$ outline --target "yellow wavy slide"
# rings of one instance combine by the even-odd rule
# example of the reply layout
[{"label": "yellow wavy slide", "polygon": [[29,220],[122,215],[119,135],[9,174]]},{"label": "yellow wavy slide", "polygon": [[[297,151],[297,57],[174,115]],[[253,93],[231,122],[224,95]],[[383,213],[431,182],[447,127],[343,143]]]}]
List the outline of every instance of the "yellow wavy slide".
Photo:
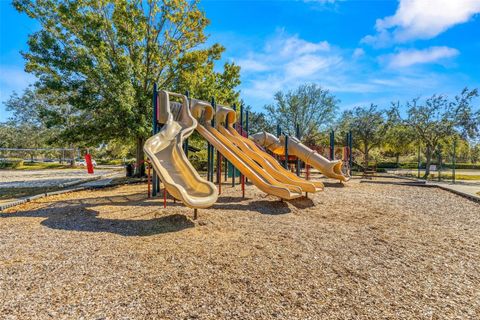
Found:
[{"label": "yellow wavy slide", "polygon": [[[289,137],[288,144],[288,153],[297,157],[306,163],[320,171],[324,175],[327,177],[345,182],[350,179],[344,175],[342,171],[342,160],[337,160],[331,161],[322,156],[315,151],[302,144],[299,140],[293,137]],[[283,155],[285,152],[285,137],[281,135],[280,139],[269,133],[265,132],[260,132],[255,134],[251,135],[251,139],[261,146],[265,147],[276,154]]]},{"label": "yellow wavy slide", "polygon": [[[159,122],[165,123],[160,132],[149,138],[144,145],[144,150],[151,162],[160,179],[164,184],[166,189],[170,195],[177,199],[182,201],[186,206],[193,208],[204,208],[209,207],[217,201],[218,193],[216,186],[212,183],[200,177],[198,173],[193,167],[184,153],[182,146],[184,139],[191,135],[197,126],[197,121],[191,115],[187,98],[183,95],[172,93],[165,91],[160,91],[158,96],[159,108],[158,116]],[[170,101],[170,96],[178,97],[182,99],[182,104]]]},{"label": "yellow wavy slide", "polygon": [[221,106],[217,106],[216,115],[216,122],[218,130],[227,138],[231,141],[243,152],[251,158],[273,177],[277,180],[282,183],[293,185],[300,187],[303,191],[312,193],[323,190],[324,186],[322,182],[317,182],[307,181],[299,177],[295,174],[281,166],[279,162],[273,157],[256,146],[254,142],[249,139],[244,137],[237,132],[233,125],[236,121],[236,113],[233,109]]},{"label": "yellow wavy slide", "polygon": [[302,189],[297,186],[279,182],[241,150],[237,147],[226,137],[216,129],[209,124],[213,118],[214,114],[213,108],[210,103],[191,99],[191,112],[194,118],[198,119],[197,131],[211,144],[245,176],[256,186],[264,192],[287,200],[297,198],[302,195]]}]

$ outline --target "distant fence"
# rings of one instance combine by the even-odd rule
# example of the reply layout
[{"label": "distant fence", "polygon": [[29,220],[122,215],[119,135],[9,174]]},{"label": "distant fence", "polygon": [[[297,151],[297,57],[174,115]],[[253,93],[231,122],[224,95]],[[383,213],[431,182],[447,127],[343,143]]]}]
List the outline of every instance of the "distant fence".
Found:
[{"label": "distant fence", "polygon": [[72,148],[0,148],[0,161],[7,161],[10,159],[23,159],[27,158],[30,160],[37,160],[38,158],[45,159],[58,159],[61,161],[69,161],[75,156],[74,152],[79,150]]}]

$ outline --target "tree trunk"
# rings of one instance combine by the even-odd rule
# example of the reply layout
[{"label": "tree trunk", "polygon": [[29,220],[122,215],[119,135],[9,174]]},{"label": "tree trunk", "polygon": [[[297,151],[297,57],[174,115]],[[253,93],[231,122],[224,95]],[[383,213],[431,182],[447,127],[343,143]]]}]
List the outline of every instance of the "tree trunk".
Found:
[{"label": "tree trunk", "polygon": [[368,170],[369,164],[369,150],[368,146],[365,146],[364,149],[364,171],[367,170]]},{"label": "tree trunk", "polygon": [[146,140],[142,137],[137,137],[136,140],[136,167],[135,176],[137,177],[141,177],[145,176],[145,166],[144,159],[145,157],[143,148],[145,141]]},{"label": "tree trunk", "polygon": [[398,169],[399,165],[399,159],[400,155],[398,152],[396,155],[396,166]]},{"label": "tree trunk", "polygon": [[425,157],[426,155],[426,160],[425,167],[426,165],[425,172],[425,173],[423,177],[425,179],[427,179],[430,173],[430,167],[432,156],[432,149],[430,146],[426,146],[426,150]]}]

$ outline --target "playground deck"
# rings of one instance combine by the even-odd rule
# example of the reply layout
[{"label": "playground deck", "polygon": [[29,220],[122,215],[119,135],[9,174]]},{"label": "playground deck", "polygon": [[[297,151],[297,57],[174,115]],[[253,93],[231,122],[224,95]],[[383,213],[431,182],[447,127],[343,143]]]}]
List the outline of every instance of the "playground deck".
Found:
[{"label": "playground deck", "polygon": [[146,185],[131,185],[93,191],[83,191],[40,199],[0,213],[0,318],[146,318],[251,319],[274,318],[282,319],[411,318],[446,319],[479,317],[480,307],[480,205],[440,189],[382,184],[359,183],[356,178],[343,187],[327,184],[325,192],[289,202],[281,202],[251,186],[246,187],[247,200],[241,198],[240,187],[225,186],[218,202],[210,209],[199,210],[199,220],[190,220],[193,211],[169,200],[167,210],[162,207],[163,199],[146,200]]}]

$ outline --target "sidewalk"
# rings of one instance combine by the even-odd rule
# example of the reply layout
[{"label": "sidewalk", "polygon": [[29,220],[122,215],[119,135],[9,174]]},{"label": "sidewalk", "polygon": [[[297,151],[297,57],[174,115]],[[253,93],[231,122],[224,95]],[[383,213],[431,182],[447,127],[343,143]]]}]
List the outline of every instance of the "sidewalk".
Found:
[{"label": "sidewalk", "polygon": [[427,185],[433,185],[441,188],[472,199],[473,200],[480,202],[480,195],[478,194],[480,191],[480,182],[476,183],[469,181],[458,181],[454,184],[450,182],[427,181]]},{"label": "sidewalk", "polygon": [[389,171],[386,175],[376,175],[376,177],[394,177],[398,179],[406,180],[411,182],[417,184],[417,183],[426,187],[436,187],[459,195],[480,203],[480,180],[457,180],[454,185],[451,180],[449,181],[444,181],[428,180],[428,181],[414,177],[410,177],[402,175],[395,174]]},{"label": "sidewalk", "polygon": [[88,182],[80,184],[79,187],[91,188],[104,187],[110,185],[114,178],[118,178],[126,176],[125,175],[123,171],[118,171],[113,174],[107,175],[106,175],[97,180],[88,181]]},{"label": "sidewalk", "polygon": [[60,194],[69,192],[82,190],[92,188],[100,188],[109,186],[112,182],[114,178],[123,177],[125,173],[122,171],[115,171],[99,176],[90,178],[85,182],[81,183],[81,180],[77,180],[67,183],[61,184],[58,186],[64,188],[56,191],[48,192],[44,192],[31,196],[24,197],[12,200],[8,202],[4,202],[0,203],[0,212],[7,208],[11,207],[27,202],[37,199],[52,195]]}]

